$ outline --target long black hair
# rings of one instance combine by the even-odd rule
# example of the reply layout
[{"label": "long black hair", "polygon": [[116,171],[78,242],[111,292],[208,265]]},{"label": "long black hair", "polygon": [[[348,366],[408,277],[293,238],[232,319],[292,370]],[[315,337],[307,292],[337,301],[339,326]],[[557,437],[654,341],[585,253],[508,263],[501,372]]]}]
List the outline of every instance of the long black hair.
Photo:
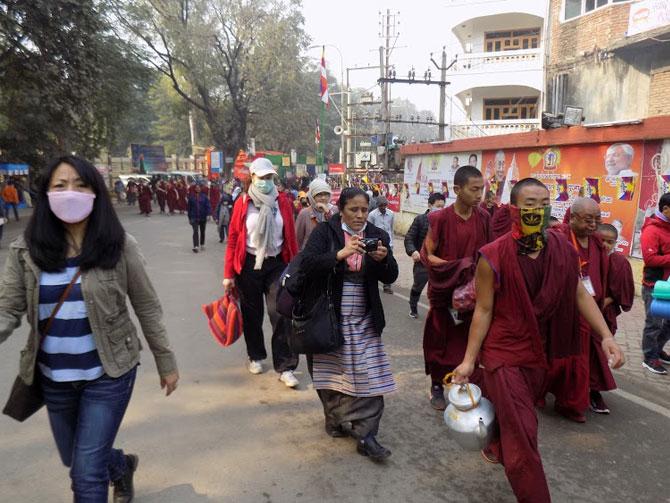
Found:
[{"label": "long black hair", "polygon": [[63,156],[52,161],[37,184],[37,191],[34,201],[34,211],[24,234],[31,258],[42,271],[55,272],[62,270],[66,264],[67,244],[65,227],[62,221],[51,211],[47,194],[54,171],[62,164],[68,164],[74,168],[84,184],[92,189],[96,196],[92,212],[89,217],[79,262],[82,271],[95,268],[110,269],[115,267],[123,252],[125,241],[125,232],[112,205],[107,188],[102,177],[98,171],[90,162],[75,156]]}]

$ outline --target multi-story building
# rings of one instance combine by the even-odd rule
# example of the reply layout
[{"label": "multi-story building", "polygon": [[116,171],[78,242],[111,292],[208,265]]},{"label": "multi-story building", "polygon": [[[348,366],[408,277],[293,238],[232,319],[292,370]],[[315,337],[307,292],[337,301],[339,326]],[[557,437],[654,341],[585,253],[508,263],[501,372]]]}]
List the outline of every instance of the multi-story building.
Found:
[{"label": "multi-story building", "polygon": [[670,3],[666,0],[550,0],[550,39],[547,69],[547,97],[546,110],[555,114],[562,113],[566,105],[582,107],[585,125],[636,120],[670,113]]},{"label": "multi-story building", "polygon": [[529,131],[539,128],[543,101],[547,0],[450,0],[449,7],[449,24],[460,45],[455,62],[448,73],[449,93],[461,114],[448,114],[460,116],[451,127],[452,139]]}]

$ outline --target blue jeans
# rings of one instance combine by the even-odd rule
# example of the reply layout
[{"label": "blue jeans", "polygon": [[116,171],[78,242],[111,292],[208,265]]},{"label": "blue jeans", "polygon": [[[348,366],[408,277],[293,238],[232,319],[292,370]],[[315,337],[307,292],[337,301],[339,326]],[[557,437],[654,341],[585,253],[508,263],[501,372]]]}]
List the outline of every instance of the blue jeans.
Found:
[{"label": "blue jeans", "polygon": [[642,286],[642,296],[644,301],[646,318],[643,331],[642,344],[642,348],[645,360],[654,360],[658,359],[665,345],[670,339],[670,320],[651,316],[650,312],[650,308],[652,300],[652,295],[653,288]]},{"label": "blue jeans", "polygon": [[124,452],[112,447],[131,396],[136,376],[136,367],[117,379],[105,375],[93,381],[84,381],[64,383],[55,382],[41,375],[41,383],[53,435],[63,464],[70,468],[71,485],[75,503],[107,503],[109,482],[122,477],[127,469]]}]

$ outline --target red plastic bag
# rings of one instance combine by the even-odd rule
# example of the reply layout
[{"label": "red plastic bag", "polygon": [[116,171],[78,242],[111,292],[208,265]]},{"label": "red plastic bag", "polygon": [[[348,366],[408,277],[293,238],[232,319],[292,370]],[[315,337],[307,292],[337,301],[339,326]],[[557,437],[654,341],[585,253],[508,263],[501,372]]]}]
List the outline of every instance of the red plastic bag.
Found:
[{"label": "red plastic bag", "polygon": [[453,293],[452,298],[452,306],[460,313],[470,312],[474,310],[476,301],[475,282],[474,278],[463,285],[456,288]]},{"label": "red plastic bag", "polygon": [[233,293],[226,293],[224,296],[210,304],[206,305],[202,305],[203,312],[207,318],[210,332],[217,343],[224,347],[232,345],[243,334],[243,327],[241,314],[238,297]]}]

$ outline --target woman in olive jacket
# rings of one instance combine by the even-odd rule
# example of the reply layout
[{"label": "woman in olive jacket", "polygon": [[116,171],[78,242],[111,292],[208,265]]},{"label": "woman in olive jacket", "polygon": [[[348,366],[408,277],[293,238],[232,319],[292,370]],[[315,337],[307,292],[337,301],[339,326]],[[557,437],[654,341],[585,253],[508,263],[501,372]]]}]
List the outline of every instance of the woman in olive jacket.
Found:
[{"label": "woman in olive jacket", "polygon": [[[54,438],[63,463],[69,467],[75,501],[106,502],[109,483],[114,485],[114,503],[131,501],[133,497],[133,476],[139,458],[112,447],[133,389],[141,345],[126,305],[129,298],[156,363],[162,387],[168,395],[175,390],[179,377],[175,358],[167,339],[160,303],[145,269],[144,260],[135,239],[126,234],[114,210],[102,177],[91,163],[73,156],[56,159],[49,167],[39,188],[34,212],[23,237],[11,244],[0,287],[0,342],[5,341],[19,325],[26,313],[31,330],[20,360],[20,378],[27,384],[39,380]],[[55,308],[63,300],[60,310]]]},{"label": "woman in olive jacket", "polygon": [[[339,213],[326,222],[321,223],[313,230],[302,253],[302,263],[311,299],[316,300],[325,289],[330,275],[332,287],[332,298],[344,343],[342,347],[330,353],[309,355],[308,362],[313,382],[324,408],[326,433],[334,437],[352,435],[357,441],[357,452],[375,461],[385,460],[391,453],[376,440],[384,407],[384,395],[397,389],[381,337],[385,324],[384,312],[379,292],[379,283],[392,284],[398,277],[398,265],[392,254],[387,233],[367,221],[369,199],[366,193],[356,188],[348,188],[342,191],[338,204]],[[363,239],[370,240],[374,249],[366,249]]]}]

